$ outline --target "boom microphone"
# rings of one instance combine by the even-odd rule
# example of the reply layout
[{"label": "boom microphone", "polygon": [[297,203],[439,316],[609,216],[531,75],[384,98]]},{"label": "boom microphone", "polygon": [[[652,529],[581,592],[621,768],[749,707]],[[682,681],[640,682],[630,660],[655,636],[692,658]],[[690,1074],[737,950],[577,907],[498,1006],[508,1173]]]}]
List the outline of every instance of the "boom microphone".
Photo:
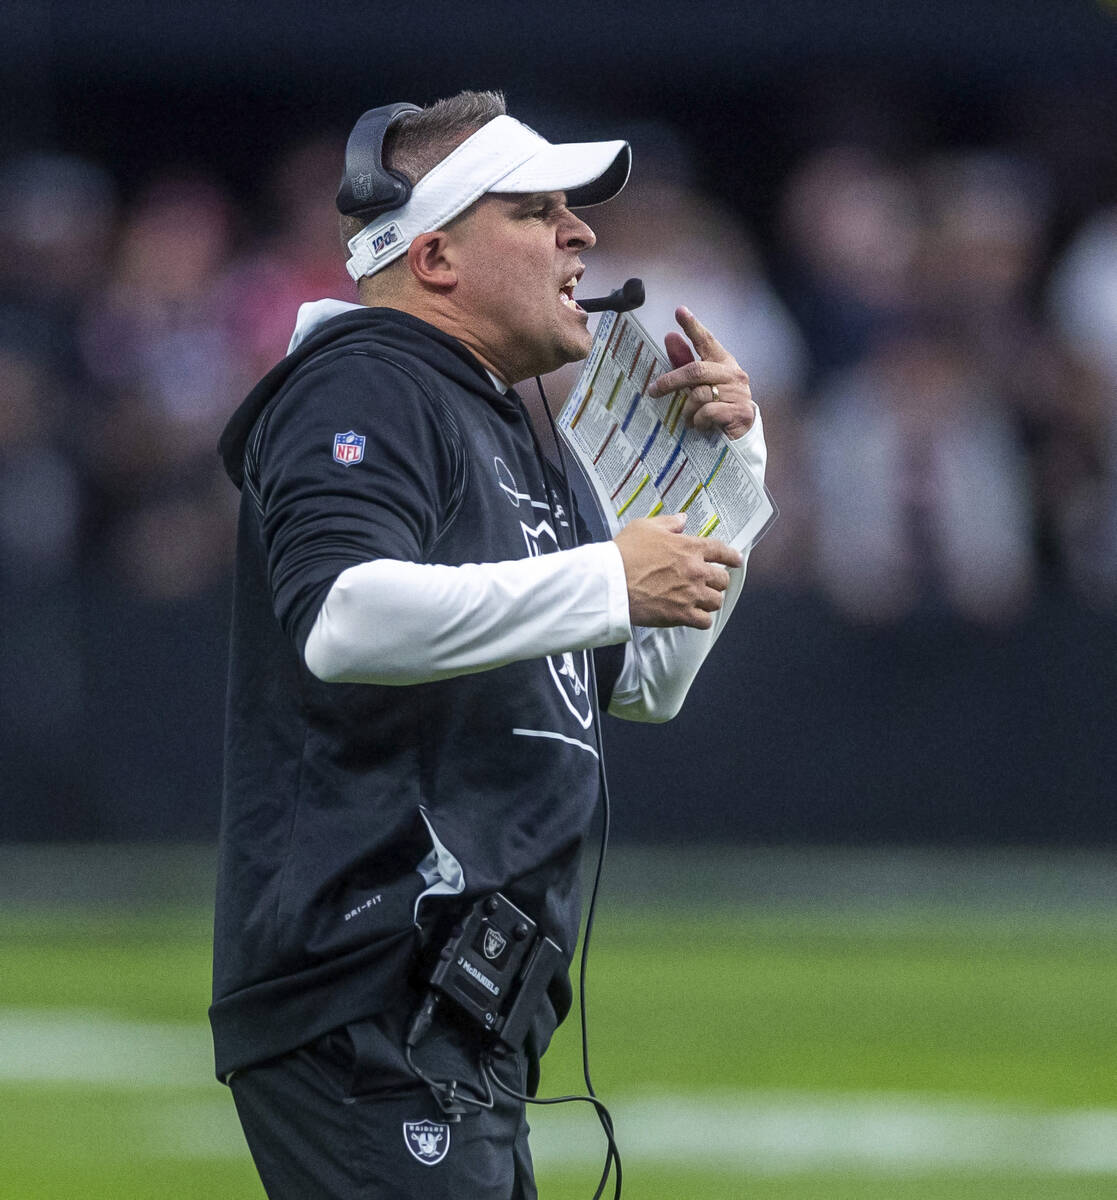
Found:
[{"label": "boom microphone", "polygon": [[577,300],[578,305],[587,313],[595,313],[605,311],[620,313],[631,311],[643,305],[645,301],[645,290],[642,281],[637,278],[629,278],[621,288],[615,290],[605,297],[595,299]]}]

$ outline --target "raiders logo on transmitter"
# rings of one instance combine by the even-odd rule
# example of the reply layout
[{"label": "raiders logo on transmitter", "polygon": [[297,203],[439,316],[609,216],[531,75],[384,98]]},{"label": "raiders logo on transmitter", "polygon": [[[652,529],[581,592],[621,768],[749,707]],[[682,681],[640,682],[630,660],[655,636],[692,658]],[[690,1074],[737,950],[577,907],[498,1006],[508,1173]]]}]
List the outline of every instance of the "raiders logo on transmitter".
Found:
[{"label": "raiders logo on transmitter", "polygon": [[507,946],[507,939],[500,930],[490,926],[485,931],[482,949],[485,957],[491,961],[497,959]]},{"label": "raiders logo on transmitter", "polygon": [[436,1165],[444,1159],[448,1151],[450,1139],[450,1128],[448,1124],[426,1120],[415,1122],[403,1122],[403,1134],[408,1150],[416,1160],[425,1165]]}]

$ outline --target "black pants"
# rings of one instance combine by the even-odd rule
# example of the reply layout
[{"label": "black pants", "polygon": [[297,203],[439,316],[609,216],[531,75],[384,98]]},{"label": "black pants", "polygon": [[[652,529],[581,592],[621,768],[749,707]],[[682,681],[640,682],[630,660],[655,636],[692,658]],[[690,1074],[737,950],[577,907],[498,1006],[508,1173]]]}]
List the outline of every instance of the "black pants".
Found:
[{"label": "black pants", "polygon": [[[243,1131],[270,1200],[537,1200],[522,1104],[494,1088],[493,1109],[472,1110],[455,1124],[446,1117],[430,1091],[408,1068],[403,1053],[403,1034],[409,1014],[386,1014],[351,1024],[289,1054],[235,1073],[230,1083]],[[472,1090],[483,1090],[478,1074],[479,1045],[471,1031],[454,1027],[439,1017],[414,1053],[419,1066],[434,1079],[459,1079]],[[501,1078],[518,1092],[524,1089],[526,1065],[522,1057],[496,1064]]]}]

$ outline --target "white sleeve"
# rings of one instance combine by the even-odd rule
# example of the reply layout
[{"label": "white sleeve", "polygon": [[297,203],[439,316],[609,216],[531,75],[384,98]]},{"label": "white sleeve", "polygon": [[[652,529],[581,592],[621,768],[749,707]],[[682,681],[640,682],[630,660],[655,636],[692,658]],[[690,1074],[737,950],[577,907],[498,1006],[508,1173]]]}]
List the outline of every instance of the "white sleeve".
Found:
[{"label": "white sleeve", "polygon": [[[634,627],[632,641],[626,646],[624,663],[614,688],[608,711],[616,717],[637,722],[665,722],[678,713],[701,666],[733,610],[743,587],[748,556],[747,552],[742,567],[729,569],[730,580],[722,608],[715,613],[712,627],[708,630],[680,627],[660,628]],[[766,465],[766,449],[760,412],[757,408],[755,419],[747,432],[730,443],[763,484]]]},{"label": "white sleeve", "polygon": [[382,559],[356,565],[340,573],[326,597],[306,643],[304,658],[309,671],[324,681],[400,685],[422,683],[491,669],[514,661],[623,642],[631,636],[626,579],[619,548],[609,541],[544,555],[505,562],[449,566]]}]

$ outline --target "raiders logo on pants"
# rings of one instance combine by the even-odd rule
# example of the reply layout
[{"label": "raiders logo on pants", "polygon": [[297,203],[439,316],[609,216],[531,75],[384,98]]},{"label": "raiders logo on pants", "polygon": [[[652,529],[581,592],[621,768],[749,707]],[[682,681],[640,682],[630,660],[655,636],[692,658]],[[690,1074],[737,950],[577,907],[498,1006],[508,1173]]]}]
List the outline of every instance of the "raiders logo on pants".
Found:
[{"label": "raiders logo on pants", "polygon": [[[426,1086],[409,1071],[401,1049],[407,1014],[383,1014],[341,1028],[292,1053],[234,1073],[230,1085],[244,1132],[269,1200],[483,1200],[537,1200],[522,1105],[497,1091],[492,1110],[472,1111],[455,1124],[448,1120]],[[470,1032],[437,1021],[415,1053],[424,1070],[435,1078],[456,1078],[477,1089],[477,1046]],[[525,1086],[526,1063],[521,1057],[499,1063],[500,1075],[519,1090]]]}]

